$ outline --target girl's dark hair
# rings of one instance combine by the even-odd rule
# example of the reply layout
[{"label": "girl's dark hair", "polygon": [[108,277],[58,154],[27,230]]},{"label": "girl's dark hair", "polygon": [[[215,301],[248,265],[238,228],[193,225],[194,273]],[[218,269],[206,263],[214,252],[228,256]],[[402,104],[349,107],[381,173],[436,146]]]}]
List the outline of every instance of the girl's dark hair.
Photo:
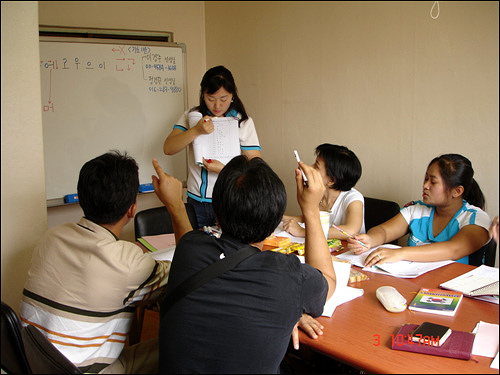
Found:
[{"label": "girl's dark hair", "polygon": [[248,116],[244,106],[238,95],[237,88],[231,72],[223,66],[217,66],[208,70],[204,75],[200,84],[200,106],[196,109],[204,115],[202,116],[209,115],[209,111],[205,103],[204,98],[204,93],[212,94],[219,90],[222,86],[227,91],[233,95],[233,100],[228,110],[228,112],[233,109],[242,115],[242,117],[239,122],[247,120]]},{"label": "girl's dark hair", "polygon": [[219,224],[223,232],[245,243],[256,243],[262,241],[273,232],[279,224],[286,209],[287,197],[284,184],[279,177],[263,159],[256,157],[249,159],[244,155],[240,155],[233,158],[221,171],[214,186],[212,198],[213,206]]},{"label": "girl's dark hair", "polygon": [[322,159],[325,163],[326,172],[328,176],[333,182],[333,185],[329,188],[342,191],[348,191],[357,183],[362,173],[362,169],[360,161],[354,153],[346,147],[342,146],[325,143],[317,146],[315,152],[317,157]]},{"label": "girl's dark hair", "polygon": [[473,177],[474,173],[470,160],[463,156],[458,154],[445,154],[435,158],[429,163],[428,167],[435,163],[437,163],[445,185],[449,190],[462,185],[464,189],[463,198],[469,203],[482,209],[485,207],[485,198],[479,186]]}]

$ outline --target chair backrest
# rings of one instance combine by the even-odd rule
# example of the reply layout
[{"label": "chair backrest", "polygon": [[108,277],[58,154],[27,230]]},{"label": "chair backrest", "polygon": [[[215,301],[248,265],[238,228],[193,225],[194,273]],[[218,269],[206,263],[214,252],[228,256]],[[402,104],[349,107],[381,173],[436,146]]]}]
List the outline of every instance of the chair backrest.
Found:
[{"label": "chair backrest", "polygon": [[21,332],[21,324],[18,316],[12,308],[2,301],[1,304],[1,367],[6,373],[19,374],[32,374],[25,352]]},{"label": "chair backrest", "polygon": [[40,374],[80,374],[84,373],[69,360],[50,342],[46,336],[33,325],[28,325],[23,327],[21,332],[27,358],[33,373]]},{"label": "chair backrest", "polygon": [[490,241],[475,252],[469,255],[469,265],[479,266],[483,264],[493,267],[495,266],[496,250],[497,244],[493,238]]},{"label": "chair backrest", "polygon": [[[136,240],[143,236],[156,235],[160,234],[173,233],[173,227],[170,215],[166,207],[162,206],[143,210],[135,214],[134,222],[135,236]],[[193,229],[198,229],[198,224],[194,208],[190,203],[185,203],[186,210]]]},{"label": "chair backrest", "polygon": [[[366,231],[390,219],[400,212],[400,208],[396,202],[374,198],[364,197],[365,221],[365,227]],[[397,245],[397,240],[390,242]]]}]

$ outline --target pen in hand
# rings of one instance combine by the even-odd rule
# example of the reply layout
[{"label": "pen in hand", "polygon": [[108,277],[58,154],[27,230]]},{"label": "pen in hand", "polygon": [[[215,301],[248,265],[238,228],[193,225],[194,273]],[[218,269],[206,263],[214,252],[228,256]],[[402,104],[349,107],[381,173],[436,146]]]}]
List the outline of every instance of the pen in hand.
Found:
[{"label": "pen in hand", "polygon": [[[304,181],[305,186],[308,188],[309,186],[307,178],[303,170],[302,171],[302,167],[301,169],[300,167]],[[299,164],[300,160],[300,159],[297,151],[295,149],[294,152],[296,159]]]},{"label": "pen in hand", "polygon": [[355,241],[364,247],[368,248],[366,247],[369,247],[362,242],[354,238],[353,235],[349,234],[334,224],[332,224],[332,226],[343,234],[350,238],[354,239]]}]

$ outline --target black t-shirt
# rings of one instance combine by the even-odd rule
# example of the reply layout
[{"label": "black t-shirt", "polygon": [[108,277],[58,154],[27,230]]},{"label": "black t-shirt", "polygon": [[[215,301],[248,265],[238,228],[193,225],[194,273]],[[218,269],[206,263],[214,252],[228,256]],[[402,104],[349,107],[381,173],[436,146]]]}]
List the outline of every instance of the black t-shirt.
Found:
[{"label": "black t-shirt", "polygon": [[[270,251],[263,251],[251,256],[229,271],[210,281],[177,302],[161,319],[159,335],[160,355],[160,373],[277,373],[291,337],[292,329],[304,312],[316,317],[322,313],[328,289],[327,282],[320,271],[300,261],[295,255],[287,255]],[[220,259],[223,252],[226,257],[247,245],[225,235],[218,239],[198,230],[185,234],[177,245],[170,272],[167,290],[172,289],[190,276]]]}]

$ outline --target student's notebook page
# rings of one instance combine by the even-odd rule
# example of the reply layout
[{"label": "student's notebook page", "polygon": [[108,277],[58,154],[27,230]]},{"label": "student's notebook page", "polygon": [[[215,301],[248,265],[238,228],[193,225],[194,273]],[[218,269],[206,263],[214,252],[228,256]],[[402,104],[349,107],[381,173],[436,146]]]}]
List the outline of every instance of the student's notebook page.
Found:
[{"label": "student's notebook page", "polygon": [[222,118],[212,118],[212,122],[214,123],[214,131],[209,134],[204,134],[197,137],[193,142],[193,149],[195,161],[198,165],[203,165],[203,157],[206,159],[214,159],[226,164],[234,157],[241,154],[239,140],[239,131],[237,118],[233,117],[224,117]]},{"label": "student's notebook page", "polygon": [[499,295],[499,270],[498,268],[482,265],[472,270],[440,285],[443,288],[456,291],[460,291],[466,295],[485,295],[490,294],[495,295]]},{"label": "student's notebook page", "polygon": [[352,264],[364,268],[362,270],[376,273],[380,273],[400,278],[414,278],[432,270],[439,268],[454,262],[450,260],[433,262],[422,262],[406,261],[404,260],[392,263],[385,263],[379,266],[365,267],[364,264],[366,259],[369,254],[380,247],[398,249],[400,246],[389,244],[385,244],[373,248],[361,254],[355,255],[351,250],[337,256],[337,258],[348,261]]}]

